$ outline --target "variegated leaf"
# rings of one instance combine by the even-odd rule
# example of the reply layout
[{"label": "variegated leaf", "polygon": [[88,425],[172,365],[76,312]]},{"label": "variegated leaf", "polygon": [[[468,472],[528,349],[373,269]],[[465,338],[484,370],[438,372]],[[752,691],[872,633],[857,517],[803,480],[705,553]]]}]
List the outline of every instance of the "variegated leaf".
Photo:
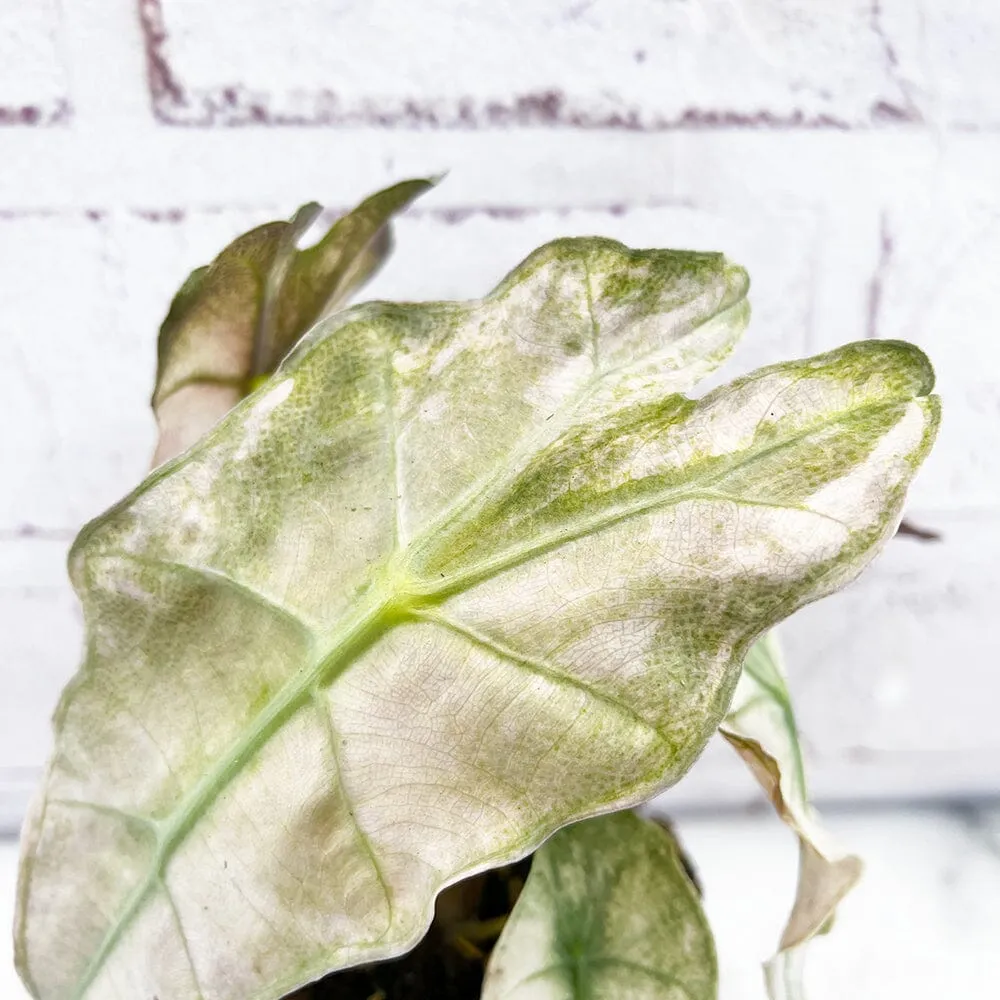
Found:
[{"label": "variegated leaf", "polygon": [[696,890],[682,864],[677,844],[666,828],[627,811],[584,821],[557,832],[533,857],[531,872],[489,961],[481,1000],[687,1000],[716,1000],[717,972],[713,939]]},{"label": "variegated leaf", "polygon": [[295,245],[320,212],[318,204],[303,205],[289,222],[270,222],[236,238],[210,265],[195,269],[175,296],[159,334],[157,376],[152,403],[159,429],[154,467],[186,449],[276,367],[302,334],[324,315],[340,307],[379,268],[391,250],[389,220],[434,184],[432,180],[411,180],[376,193],[334,223],[331,229],[314,245],[300,251]]},{"label": "variegated leaf", "polygon": [[535,252],[482,301],[358,306],[313,327],[271,379],[196,444],[82,532],[71,553],[71,573],[87,619],[87,658],[56,711],[56,754],[25,831],[16,935],[17,967],[39,999],[269,1000],[330,970],[404,953],[425,933],[438,891],[469,874],[526,855],[563,824],[642,801],[682,776],[722,721],[751,641],[781,618],[855,577],[896,527],[906,486],[930,445],[938,417],[929,364],[916,347],[874,341],[755,372],[694,402],[681,394],[724,359],[747,321],[746,274],[719,255],[632,249],[597,238],[554,242]]},{"label": "variegated leaf", "polygon": [[799,872],[796,898],[776,955],[765,965],[765,975],[771,1000],[804,1000],[802,951],[809,940],[830,926],[838,904],[863,874],[861,860],[840,848],[824,828],[809,801],[803,756],[777,641],[773,631],[755,643],[748,653],[730,710],[719,730],[738,752],[767,793],[777,812],[799,838]]}]

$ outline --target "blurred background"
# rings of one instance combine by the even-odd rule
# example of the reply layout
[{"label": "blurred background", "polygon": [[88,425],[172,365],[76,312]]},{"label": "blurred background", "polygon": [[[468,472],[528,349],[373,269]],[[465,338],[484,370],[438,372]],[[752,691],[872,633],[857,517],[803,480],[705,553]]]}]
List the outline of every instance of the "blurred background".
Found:
[{"label": "blurred background", "polygon": [[[996,303],[1000,258],[1000,5],[993,0],[220,0],[0,0],[0,864],[0,918],[11,913],[18,824],[50,749],[49,714],[80,657],[81,622],[63,563],[77,529],[132,487],[147,471],[154,435],[149,405],[158,325],[178,284],[238,233],[316,199],[335,213],[397,179],[450,171],[444,182],[396,224],[397,250],[364,297],[430,298],[479,296],[534,246],[559,235],[602,234],[636,245],[721,250],[751,271],[754,321],[725,375],[862,338],[906,338],[925,348],[937,368],[945,415],[940,440],[912,492],[907,520],[940,538],[898,537],[857,585],[798,614],[782,631],[815,795],[842,839],[868,859],[869,877],[843,907],[836,935],[816,945],[810,977],[815,998],[990,996],[1000,977],[1000,756],[995,595],[1000,582],[1000,360]],[[792,897],[796,849],[730,751],[713,747],[691,777],[663,798],[702,872],[720,949],[723,1000],[763,997],[758,962],[772,951]],[[3,958],[0,998],[22,996]]]}]

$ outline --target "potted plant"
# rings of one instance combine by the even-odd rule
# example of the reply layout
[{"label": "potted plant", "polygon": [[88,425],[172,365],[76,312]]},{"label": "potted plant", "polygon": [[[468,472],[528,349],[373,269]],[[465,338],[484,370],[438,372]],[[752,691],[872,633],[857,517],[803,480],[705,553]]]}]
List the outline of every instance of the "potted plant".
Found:
[{"label": "potted plant", "polygon": [[414,180],[373,195],[306,250],[296,245],[318,208],[244,234],[182,286],[161,329],[154,404],[160,433],[153,471],[132,493],[82,530],[70,553],[70,572],[87,620],[86,658],[55,712],[56,748],[25,828],[14,945],[19,972],[39,1000],[272,1000],[299,989],[339,997],[715,997],[715,955],[694,882],[669,828],[629,811],[681,779],[717,730],[738,749],[801,840],[799,897],[768,975],[772,995],[794,995],[802,944],[827,927],[837,902],[859,876],[859,862],[827,844],[807,801],[792,712],[770,629],[798,608],[852,581],[897,528],[907,486],[931,445],[939,418],[930,365],[917,347],[873,340],[761,369],[695,400],[685,394],[729,356],[749,318],[747,274],[720,254],[631,249],[602,238],[556,240],[534,252],[482,299],[469,302],[343,304],[389,252],[388,220],[433,183]]}]

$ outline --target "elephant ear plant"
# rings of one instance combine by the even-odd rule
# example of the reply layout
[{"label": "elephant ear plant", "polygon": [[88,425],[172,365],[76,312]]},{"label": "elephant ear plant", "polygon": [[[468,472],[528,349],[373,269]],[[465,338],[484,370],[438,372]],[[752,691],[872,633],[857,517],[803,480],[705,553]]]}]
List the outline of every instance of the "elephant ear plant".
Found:
[{"label": "elephant ear plant", "polygon": [[[397,973],[432,940],[481,966],[463,996],[525,1000],[614,997],[706,999],[717,995],[714,949],[696,891],[668,829],[627,811],[679,781],[719,727],[751,765],[803,844],[799,899],[769,976],[773,995],[793,995],[800,944],[824,928],[859,866],[821,844],[807,803],[786,689],[770,644],[753,644],[790,613],[852,581],[897,527],[907,486],[933,441],[939,414],[927,358],[907,343],[868,341],[758,370],[696,400],[685,395],[730,354],[749,318],[747,274],[720,254],[631,249],[605,238],[561,239],[536,250],[483,298],[467,302],[369,303],[342,310],[342,301],[386,255],[388,220],[429,185],[413,181],[373,196],[306,251],[295,246],[314,209],[243,236],[184,284],[160,333],[158,466],[132,493],[81,531],[68,560],[86,620],[86,657],[55,712],[56,750],[25,827],[14,944],[20,976],[38,1000],[273,1000],[326,976],[314,997],[458,996],[447,957],[425,966],[423,983]],[[491,919],[478,903],[501,884],[508,894]]]}]

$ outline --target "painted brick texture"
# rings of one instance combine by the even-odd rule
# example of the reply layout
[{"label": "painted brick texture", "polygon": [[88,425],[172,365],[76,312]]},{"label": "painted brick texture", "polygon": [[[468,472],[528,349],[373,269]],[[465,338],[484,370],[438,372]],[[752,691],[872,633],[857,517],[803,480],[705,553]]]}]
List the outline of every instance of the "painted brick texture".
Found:
[{"label": "painted brick texture", "polygon": [[64,122],[70,114],[67,84],[60,48],[60,20],[57,0],[33,0],[29,3],[6,2],[0,9],[0,126],[12,124],[31,125],[49,125]]},{"label": "painted brick texture", "polygon": [[[889,59],[872,4],[855,0],[820,9],[804,0],[775,0],[742,8],[722,0],[699,3],[637,3],[627,9],[607,0],[537,0],[532,4],[426,0],[417,16],[398,0],[327,4],[257,0],[200,5],[177,0],[149,0],[142,4],[159,113],[165,121],[195,124],[278,122],[478,127],[518,124],[653,129],[680,124],[750,123],[842,126],[914,113]],[[230,30],[237,6],[245,31]]]},{"label": "painted brick texture", "polygon": [[[988,603],[1000,579],[1000,359],[993,307],[1000,256],[1000,75],[1000,4],[959,0],[811,3],[780,0],[631,3],[540,0],[534,4],[433,0],[419,6],[401,2],[81,0],[76,4],[4,4],[0,24],[0,360],[6,382],[0,405],[0,828],[13,826],[48,751],[50,710],[80,657],[80,616],[63,571],[66,547],[81,524],[126,492],[147,470],[154,432],[148,408],[158,326],[175,287],[235,234],[313,198],[341,208],[394,179],[452,168],[447,181],[397,224],[397,253],[365,293],[378,297],[429,298],[479,296],[534,246],[559,235],[598,233],[636,244],[723,250],[751,270],[754,317],[747,339],[723,375],[865,337],[904,337],[928,349],[938,370],[946,410],[940,443],[912,493],[911,519],[944,535],[937,543],[896,540],[876,567],[848,591],[799,613],[785,632],[817,794],[830,798],[1000,792],[1000,748],[987,715],[1000,693],[991,663],[995,628]],[[714,751],[670,798],[686,804],[750,799],[754,792],[727,755]]]}]

